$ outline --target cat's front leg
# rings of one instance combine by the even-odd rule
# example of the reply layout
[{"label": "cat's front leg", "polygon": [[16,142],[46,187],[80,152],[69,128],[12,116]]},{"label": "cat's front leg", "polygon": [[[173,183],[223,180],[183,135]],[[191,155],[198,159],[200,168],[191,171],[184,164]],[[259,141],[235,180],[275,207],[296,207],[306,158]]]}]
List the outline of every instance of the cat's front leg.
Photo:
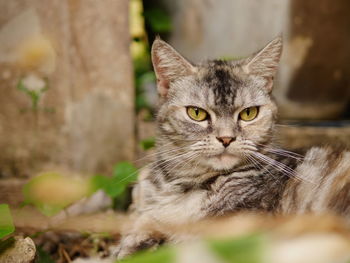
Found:
[{"label": "cat's front leg", "polygon": [[243,210],[257,210],[261,208],[261,204],[264,199],[264,195],[262,189],[255,187],[254,180],[249,177],[237,178],[233,175],[222,178],[218,181],[208,193],[208,197],[204,203],[203,208],[206,212],[206,216],[219,216],[238,211]]},{"label": "cat's front leg", "polygon": [[122,259],[138,251],[148,249],[156,249],[163,241],[163,239],[156,235],[155,235],[151,232],[142,232],[138,233],[130,233],[124,236],[123,237],[115,254],[116,254],[117,259]]},{"label": "cat's front leg", "polygon": [[158,224],[151,218],[147,216],[142,215],[137,218],[133,224],[130,229],[125,230],[119,245],[114,254],[118,258],[116,259],[121,259],[126,257],[138,251],[148,249],[156,249],[159,245],[165,241],[166,237],[159,232],[155,227]]}]

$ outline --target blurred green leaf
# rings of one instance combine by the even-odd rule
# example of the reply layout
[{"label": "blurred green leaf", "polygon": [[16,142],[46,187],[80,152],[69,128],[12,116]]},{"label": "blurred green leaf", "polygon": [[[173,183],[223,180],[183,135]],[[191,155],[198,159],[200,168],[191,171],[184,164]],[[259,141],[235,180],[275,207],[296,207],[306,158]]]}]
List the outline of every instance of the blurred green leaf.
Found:
[{"label": "blurred green leaf", "polygon": [[110,184],[108,184],[104,190],[110,197],[115,198],[123,194],[127,187],[127,185],[125,185],[119,182],[119,180],[112,180],[111,179]]},{"label": "blurred green leaf", "polygon": [[96,176],[92,176],[90,179],[91,188],[90,193],[91,194],[95,192],[100,189],[101,189],[105,190],[110,182],[110,178],[106,176],[102,175],[94,175]]},{"label": "blurred green leaf", "polygon": [[111,177],[111,181],[110,183],[107,187],[105,192],[113,198],[115,198],[122,195],[126,190],[129,184],[136,181],[137,179],[137,170],[135,166],[129,162],[120,162],[114,167],[113,176]]},{"label": "blurred green leaf", "polygon": [[50,181],[54,182],[60,178],[60,175],[56,173],[48,173],[32,178],[29,182],[24,185],[22,190],[23,192],[24,198],[24,202],[26,205],[30,204],[34,205],[37,209],[45,215],[48,216],[52,216],[56,214],[62,210],[68,204],[62,203],[49,203],[51,202],[45,199],[47,198],[42,198],[38,197],[36,193],[37,191],[37,186],[43,183]]},{"label": "blurred green leaf", "polygon": [[9,207],[7,204],[0,204],[0,239],[14,232],[15,229]]},{"label": "blurred green leaf", "polygon": [[96,175],[91,178],[91,188],[93,192],[99,189],[103,189],[111,198],[116,198],[124,194],[129,184],[136,181],[137,177],[137,170],[135,166],[129,162],[120,162],[114,167],[113,176],[109,177],[101,175]]},{"label": "blurred green leaf", "polygon": [[220,240],[208,241],[208,244],[212,251],[213,251],[220,257],[228,262],[237,263],[262,263],[262,246],[264,242],[264,237],[260,234],[256,234],[238,239],[228,240]]},{"label": "blurred green leaf", "polygon": [[131,257],[121,261],[123,263],[171,263],[175,262],[175,252],[173,248],[169,247],[163,247],[153,252],[150,251],[146,251],[138,253]]},{"label": "blurred green leaf", "polygon": [[148,138],[147,138],[143,140],[140,141],[140,146],[141,146],[143,150],[148,150],[154,147],[155,145],[155,137],[150,137]]},{"label": "blurred green leaf", "polygon": [[144,11],[144,16],[146,21],[150,26],[152,30],[156,33],[167,33],[171,31],[172,29],[172,25],[171,20],[169,15],[165,13],[162,9],[154,7],[154,8],[149,9]]},{"label": "blurred green leaf", "polygon": [[61,173],[53,172],[45,172],[33,178],[23,186],[24,204],[31,204],[35,206],[46,216],[52,216],[58,213],[66,207],[86,196],[90,194],[90,185],[88,181],[82,178],[73,178],[59,174]]},{"label": "blurred green leaf", "polygon": [[131,163],[126,161],[124,162],[120,162],[114,167],[113,178],[115,178],[117,183],[124,184],[128,184],[132,182],[136,181],[137,177],[137,168]]}]

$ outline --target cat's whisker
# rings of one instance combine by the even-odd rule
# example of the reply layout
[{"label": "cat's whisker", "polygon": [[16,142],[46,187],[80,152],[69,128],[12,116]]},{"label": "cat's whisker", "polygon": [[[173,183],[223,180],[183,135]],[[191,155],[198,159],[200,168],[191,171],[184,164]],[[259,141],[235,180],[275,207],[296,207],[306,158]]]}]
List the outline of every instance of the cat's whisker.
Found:
[{"label": "cat's whisker", "polygon": [[[147,167],[151,167],[153,166],[155,168],[158,166],[154,166],[152,165],[158,162],[160,161],[154,161],[147,165],[138,169],[134,172],[129,175],[118,182],[122,182],[128,179],[136,174],[137,174],[143,169]],[[182,157],[184,155],[188,154],[190,153],[185,153],[180,155],[174,156],[174,157],[167,160],[166,161],[174,160],[174,159]]]},{"label": "cat's whisker", "polygon": [[191,152],[191,155],[188,156],[183,160],[177,164],[168,171],[168,173],[170,173],[181,164],[184,166],[185,166],[192,160],[198,157],[199,153],[197,152]]},{"label": "cat's whisker", "polygon": [[292,151],[287,150],[280,148],[275,148],[271,145],[266,145],[258,143],[255,144],[264,148],[264,149],[278,152],[282,152],[290,155],[287,156],[292,156],[297,157],[303,159],[304,157],[303,155],[296,153]]},{"label": "cat's whisker", "polygon": [[275,155],[281,156],[294,159],[298,161],[300,161],[304,160],[304,157],[295,156],[291,154],[285,152],[278,149],[266,148],[263,149],[268,153],[271,153]]},{"label": "cat's whisker", "polygon": [[299,178],[293,169],[292,169],[286,165],[274,159],[260,153],[257,153],[257,151],[254,155],[264,161],[268,164],[272,165],[272,166],[277,168],[282,171],[294,176],[294,175]]},{"label": "cat's whisker", "polygon": [[287,153],[282,152],[278,150],[272,150],[267,149],[268,152],[271,153],[281,156],[282,156],[294,159],[298,161],[301,161],[305,158],[299,157],[297,157]]},{"label": "cat's whisker", "polygon": [[173,149],[169,149],[164,151],[160,151],[158,150],[155,152],[147,155],[134,161],[134,162],[138,162],[145,159],[153,157],[158,155],[167,154],[179,151],[184,150],[191,147],[193,145],[189,145],[187,146],[181,147],[177,147]]},{"label": "cat's whisker", "polygon": [[276,176],[270,171],[260,163],[251,156],[247,155],[244,156],[246,156],[248,160],[250,160],[257,169],[262,169],[262,170],[267,172],[268,174],[274,178],[276,178]]},{"label": "cat's whisker", "polygon": [[257,153],[257,152],[253,154],[253,156],[261,160],[275,168],[276,168],[281,171],[287,174],[297,178],[299,179],[299,178],[295,172],[294,170],[287,166],[281,163],[274,159],[260,153]]},{"label": "cat's whisker", "polygon": [[[165,160],[158,160],[152,163],[157,165],[152,165],[152,168],[155,168],[153,169],[160,168],[158,167],[163,166],[163,168],[167,169],[169,166],[174,164],[174,162],[179,161],[183,161],[183,159],[188,157],[190,155],[194,153],[193,152],[189,152],[181,154],[172,157]],[[165,166],[164,164],[165,162]]]},{"label": "cat's whisker", "polygon": [[288,166],[282,163],[263,154],[256,152],[252,155],[254,156],[279,170],[283,172],[287,175],[291,176],[299,180],[307,182],[311,184],[315,184],[315,183],[306,179],[299,175],[296,171],[292,169]]},{"label": "cat's whisker", "polygon": [[169,147],[169,145],[173,144],[175,142],[171,142],[161,146],[157,146],[156,148],[156,152],[149,154],[145,156],[134,161],[134,162],[138,162],[147,158],[150,158],[159,155],[167,154],[183,150],[188,149],[190,149],[195,146],[198,146],[197,143],[201,143],[201,141],[199,140],[188,140],[191,141],[195,141],[195,143],[181,147],[177,146],[174,145],[175,148],[169,149],[162,151],[160,151],[160,148]]},{"label": "cat's whisker", "polygon": [[290,151],[282,149],[275,149],[271,148],[271,149],[286,153],[288,154],[302,158],[304,158],[304,156],[300,154]]},{"label": "cat's whisker", "polygon": [[197,168],[200,162],[200,161],[197,160],[197,161],[194,168],[193,169],[195,172]]},{"label": "cat's whisker", "polygon": [[199,154],[198,153],[194,153],[185,160],[172,168],[169,172],[171,172],[176,169],[178,165],[182,164],[184,167],[193,160],[199,156]]},{"label": "cat's whisker", "polygon": [[252,145],[243,145],[241,146],[242,150],[257,151],[258,150],[256,146]]}]

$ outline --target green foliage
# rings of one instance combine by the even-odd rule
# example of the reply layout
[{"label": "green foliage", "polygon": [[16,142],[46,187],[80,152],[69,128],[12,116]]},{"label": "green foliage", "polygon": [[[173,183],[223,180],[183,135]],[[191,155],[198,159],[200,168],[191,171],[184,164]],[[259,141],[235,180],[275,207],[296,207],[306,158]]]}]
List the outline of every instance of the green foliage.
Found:
[{"label": "green foliage", "polygon": [[261,263],[262,259],[262,246],[264,242],[263,235],[257,234],[255,235],[249,236],[238,239],[228,240],[220,240],[208,241],[208,244],[212,251],[213,251],[221,258],[227,262],[238,263]]},{"label": "green foliage", "polygon": [[143,13],[143,18],[141,13],[133,13],[131,19],[134,19],[136,25],[136,22],[144,19],[150,32],[145,31],[144,24],[139,23],[138,25],[143,27],[142,34],[134,37],[131,46],[131,52],[133,59],[135,82],[136,98],[135,103],[137,112],[143,109],[151,110],[150,109],[152,105],[149,105],[145,96],[143,88],[147,83],[156,81],[155,76],[152,70],[152,65],[150,55],[150,47],[148,41],[150,33],[151,38],[156,34],[168,33],[172,30],[172,26],[170,16],[162,9],[157,6],[145,4],[145,9]]},{"label": "green foliage", "polygon": [[137,170],[131,163],[127,162],[119,162],[114,168],[113,175],[111,179],[111,183],[109,188],[107,190],[107,194],[108,194],[112,197],[117,197],[121,195],[126,189],[130,183],[135,182],[137,179]]},{"label": "green foliage", "polygon": [[134,51],[135,49],[133,56],[133,62],[134,70],[136,74],[136,78],[137,77],[141,74],[150,70],[151,66],[150,61],[151,61],[149,53],[149,48],[147,42],[144,40],[133,40],[134,46]]},{"label": "green foliage", "polygon": [[148,84],[151,83],[155,83],[156,80],[154,72],[149,69],[148,69],[143,72],[135,73],[136,75],[135,79],[136,91],[136,110],[138,111],[144,108],[150,108],[150,106],[147,101],[144,95],[144,92],[143,87]]},{"label": "green foliage", "polygon": [[26,94],[30,97],[32,104],[31,110],[36,111],[38,110],[38,104],[41,97],[43,93],[47,91],[49,87],[48,85],[48,81],[49,80],[45,79],[45,87],[39,90],[32,90],[28,88],[24,85],[22,80],[19,80],[19,81],[16,88],[22,92]]},{"label": "green foliage", "polygon": [[171,263],[175,262],[175,252],[173,248],[169,247],[163,247],[153,252],[147,251],[138,253],[133,256],[119,262],[126,263]]},{"label": "green foliage", "polygon": [[91,178],[91,183],[93,192],[99,189],[104,190],[110,197],[115,198],[122,196],[125,192],[129,184],[136,181],[137,177],[137,171],[136,167],[129,162],[120,162],[114,167],[113,176],[109,177],[102,175],[96,175]]},{"label": "green foliage", "polygon": [[154,147],[155,145],[155,137],[150,137],[145,139],[141,141],[140,142],[140,146],[141,146],[143,150],[148,150]]},{"label": "green foliage", "polygon": [[31,204],[38,208],[38,210],[47,216],[52,216],[58,213],[66,207],[89,194],[88,183],[83,178],[71,178],[56,172],[46,172],[33,178],[23,186],[24,204],[26,205]]},{"label": "green foliage", "polygon": [[99,174],[92,176],[90,179],[90,184],[91,188],[90,193],[93,193],[101,189],[105,191],[107,194],[107,190],[109,183],[110,185],[110,178],[104,175],[100,175]]},{"label": "green foliage", "polygon": [[24,185],[22,190],[24,197],[24,204],[26,205],[31,204],[35,206],[41,212],[45,215],[50,216],[52,216],[56,214],[62,210],[66,205],[67,204],[61,203],[55,204],[51,204],[44,199],[38,198],[36,195],[36,190],[35,189],[37,185],[44,181],[56,181],[60,176],[59,174],[53,173],[48,173],[40,176],[37,176],[33,178],[27,183]]},{"label": "green foliage", "polygon": [[129,189],[129,185],[137,180],[138,172],[137,168],[129,162],[120,162],[114,167],[113,176],[109,177],[102,175],[96,175],[90,178],[91,191],[89,192],[94,192],[101,189],[108,195],[113,199],[113,206],[115,209],[122,210],[126,209],[130,202]]},{"label": "green foliage", "polygon": [[9,207],[7,204],[0,204],[0,239],[1,239],[10,234],[14,232],[15,229]]},{"label": "green foliage", "polygon": [[89,178],[90,179],[76,177],[64,176],[56,172],[46,172],[34,177],[27,183],[23,187],[24,205],[33,205],[46,216],[52,216],[58,213],[65,208],[77,201],[94,193],[101,188],[104,191],[114,200],[115,204],[123,203],[122,207],[126,206],[128,201],[127,197],[129,184],[137,180],[137,169],[129,162],[119,162],[114,168],[113,175],[109,177],[102,175],[96,175]]},{"label": "green foliage", "polygon": [[145,10],[144,15],[146,21],[150,26],[152,31],[158,33],[169,33],[172,29],[172,25],[171,20],[169,15],[165,13],[162,9],[156,7],[152,7],[151,9]]}]

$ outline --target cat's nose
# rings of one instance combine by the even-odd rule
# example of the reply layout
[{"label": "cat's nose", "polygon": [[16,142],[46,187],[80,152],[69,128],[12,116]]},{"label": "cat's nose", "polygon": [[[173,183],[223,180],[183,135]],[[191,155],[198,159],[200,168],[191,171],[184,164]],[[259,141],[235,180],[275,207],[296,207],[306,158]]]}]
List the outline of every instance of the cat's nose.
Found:
[{"label": "cat's nose", "polygon": [[216,137],[218,141],[220,141],[223,145],[225,148],[229,146],[231,142],[235,140],[235,138],[233,137]]}]

